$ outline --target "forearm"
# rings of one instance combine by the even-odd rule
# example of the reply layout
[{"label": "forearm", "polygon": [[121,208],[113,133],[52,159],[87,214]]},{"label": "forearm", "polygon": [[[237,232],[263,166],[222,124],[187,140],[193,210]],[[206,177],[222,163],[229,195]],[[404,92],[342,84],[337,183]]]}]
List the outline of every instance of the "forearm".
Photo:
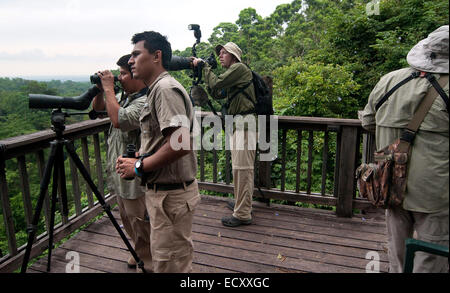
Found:
[{"label": "forearm", "polygon": [[[182,147],[178,150],[173,150],[171,143],[171,138],[173,134],[178,136],[173,138],[177,140],[179,144],[183,145],[183,137],[190,140],[189,130],[185,128],[181,128],[181,132],[175,132],[178,128],[174,128],[169,130],[169,132],[166,136],[166,141],[162,147],[156,151],[156,153],[148,157],[143,160],[143,172],[148,173],[163,168],[179,159],[189,153],[192,148],[192,144],[190,150]],[[127,158],[119,157],[116,164],[116,169],[117,173],[121,174],[121,177],[124,178],[132,176],[135,176],[134,165],[137,159],[131,158]]]},{"label": "forearm", "polygon": [[238,84],[242,77],[242,71],[237,66],[233,66],[229,68],[223,73],[218,76],[214,74],[210,65],[205,63],[203,70],[204,76],[205,81],[209,87],[213,90],[215,90],[234,87]]},{"label": "forearm", "polygon": [[105,101],[107,113],[110,119],[112,124],[115,128],[119,128],[119,123],[118,114],[120,107],[115,96],[114,90],[105,90],[105,94],[106,98],[105,97],[106,103]]}]

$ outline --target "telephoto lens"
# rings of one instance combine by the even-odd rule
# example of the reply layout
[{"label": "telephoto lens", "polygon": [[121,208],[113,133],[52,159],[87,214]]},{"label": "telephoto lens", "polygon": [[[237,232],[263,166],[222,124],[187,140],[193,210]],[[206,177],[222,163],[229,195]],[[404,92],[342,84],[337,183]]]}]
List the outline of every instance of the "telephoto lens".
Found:
[{"label": "telephoto lens", "polygon": [[[126,149],[126,153],[121,157],[125,158],[136,158],[136,148],[134,144],[128,144]],[[126,180],[132,180],[134,179],[134,175],[133,177],[129,177],[123,178]]]}]

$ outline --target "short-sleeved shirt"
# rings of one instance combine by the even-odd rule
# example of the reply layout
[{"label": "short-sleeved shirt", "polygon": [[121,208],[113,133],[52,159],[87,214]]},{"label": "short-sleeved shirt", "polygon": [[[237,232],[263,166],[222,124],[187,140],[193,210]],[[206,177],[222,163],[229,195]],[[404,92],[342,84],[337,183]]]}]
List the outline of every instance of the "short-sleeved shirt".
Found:
[{"label": "short-sleeved shirt", "polygon": [[218,76],[213,73],[211,67],[206,62],[203,69],[205,82],[207,86],[208,91],[213,98],[218,99],[229,99],[242,88],[246,87],[244,91],[251,99],[250,101],[244,93],[238,94],[231,102],[226,112],[230,115],[234,115],[255,109],[256,100],[254,87],[251,82],[253,77],[251,69],[241,62],[237,62],[230,66],[225,72]]},{"label": "short-sleeved shirt", "polygon": [[[150,86],[147,93],[147,97],[140,116],[141,142],[140,155],[147,153],[153,154],[159,150],[166,142],[163,132],[165,129],[173,127],[184,127],[190,130],[194,117],[194,110],[188,94],[182,85],[177,81],[167,72],[163,72]],[[193,143],[192,131],[190,131],[190,152],[177,160],[169,164],[162,168],[149,173],[147,177],[147,183],[181,183],[195,179],[197,171],[197,162],[196,153],[192,148]]]},{"label": "short-sleeved shirt", "polygon": [[146,99],[145,93],[146,89],[143,91],[132,94],[124,98],[117,97],[120,106],[118,113],[118,118],[119,128],[115,128],[111,125],[108,133],[107,146],[107,166],[106,166],[108,190],[126,199],[135,199],[145,195],[145,190],[140,185],[139,180],[127,180],[120,178],[115,169],[117,158],[126,153],[127,145],[134,144],[137,150],[139,150],[140,144],[140,137],[139,120],[140,114]]},{"label": "short-sleeved shirt", "polygon": [[[431,108],[425,117],[417,133],[411,149],[411,157],[408,163],[407,186],[403,208],[412,211],[430,213],[438,212],[448,208],[449,202],[449,116],[445,103],[441,97],[437,96]],[[369,96],[369,100],[361,116],[363,127],[369,130],[375,130],[376,138],[376,149],[380,150],[400,137],[401,132],[409,123],[418,107],[419,103],[426,94],[431,85],[426,78],[416,78],[408,82],[395,91],[383,105],[375,112],[375,107],[378,102],[389,90],[416,70],[409,68],[405,68],[390,73],[382,77]],[[448,96],[449,88],[448,83],[443,88]],[[435,73],[436,78],[439,79],[440,75]]]}]

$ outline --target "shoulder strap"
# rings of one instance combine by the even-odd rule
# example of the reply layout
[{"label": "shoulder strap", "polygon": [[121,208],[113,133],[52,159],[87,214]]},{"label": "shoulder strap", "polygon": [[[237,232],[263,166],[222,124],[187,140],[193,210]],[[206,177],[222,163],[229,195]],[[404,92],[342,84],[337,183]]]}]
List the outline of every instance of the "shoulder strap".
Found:
[{"label": "shoulder strap", "polygon": [[381,106],[397,89],[411,80],[420,76],[420,72],[418,71],[416,72],[414,72],[409,76],[397,84],[385,94],[381,100],[376,104],[375,108],[376,112]]},{"label": "shoulder strap", "polygon": [[[442,88],[448,81],[448,75],[440,78],[438,83],[432,74],[427,73],[425,76],[432,84],[433,86],[429,89],[427,93],[420,103],[420,104],[413,117],[406,128],[403,130],[400,138],[401,142],[398,148],[403,148],[407,149],[412,143],[415,137],[416,133],[419,128],[425,117],[429,111],[435,99],[437,98],[439,92],[440,96],[439,88],[443,92]],[[430,81],[434,79],[434,82]]]},{"label": "shoulder strap", "polygon": [[449,99],[449,98],[443,89],[443,87],[447,84],[449,80],[449,75],[441,76],[438,82],[434,76],[435,75],[429,74],[425,76],[431,84],[432,84],[434,88],[444,101],[445,105],[446,104],[447,111],[448,113]]}]

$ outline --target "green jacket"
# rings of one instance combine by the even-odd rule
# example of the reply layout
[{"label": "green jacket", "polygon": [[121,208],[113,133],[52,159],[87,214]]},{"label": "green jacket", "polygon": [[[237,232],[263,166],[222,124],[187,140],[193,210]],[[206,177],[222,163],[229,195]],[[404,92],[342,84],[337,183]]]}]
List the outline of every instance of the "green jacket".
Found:
[{"label": "green jacket", "polygon": [[[404,210],[428,213],[434,213],[448,209],[449,201],[449,114],[442,98],[438,96],[421,124],[411,148],[411,157],[408,163],[407,188],[403,205]],[[375,130],[376,148],[380,150],[391,143],[400,136],[401,131],[406,127],[413,116],[421,100],[432,85],[424,78],[416,78],[408,82],[395,91],[383,105],[375,112],[375,106],[385,93],[416,70],[409,68],[405,68],[387,74],[382,77],[370,94],[368,103],[361,116],[363,127],[369,130]],[[449,84],[443,87],[448,96],[449,90]],[[436,78],[439,79],[440,75],[435,73]]]},{"label": "green jacket", "polygon": [[252,72],[244,63],[236,63],[229,67],[223,74],[216,76],[212,71],[211,67],[206,62],[203,68],[204,79],[207,86],[208,93],[215,99],[230,99],[236,93],[250,83],[250,85],[243,91],[250,97],[251,102],[244,93],[239,93],[231,102],[227,110],[227,114],[234,115],[242,113],[250,110],[254,110],[254,105],[256,102],[254,87],[252,83]]},{"label": "green jacket", "polygon": [[135,199],[145,195],[145,190],[140,185],[139,180],[129,180],[121,179],[119,174],[117,174],[115,168],[117,158],[125,153],[128,144],[134,144],[136,147],[136,151],[138,151],[140,146],[140,127],[139,120],[140,114],[146,100],[146,95],[136,98],[135,97],[140,93],[134,93],[127,98],[129,99],[120,102],[121,106],[118,113],[119,123],[119,128],[114,128],[112,124],[108,132],[107,145],[107,162],[106,169],[108,190],[126,199]]}]

